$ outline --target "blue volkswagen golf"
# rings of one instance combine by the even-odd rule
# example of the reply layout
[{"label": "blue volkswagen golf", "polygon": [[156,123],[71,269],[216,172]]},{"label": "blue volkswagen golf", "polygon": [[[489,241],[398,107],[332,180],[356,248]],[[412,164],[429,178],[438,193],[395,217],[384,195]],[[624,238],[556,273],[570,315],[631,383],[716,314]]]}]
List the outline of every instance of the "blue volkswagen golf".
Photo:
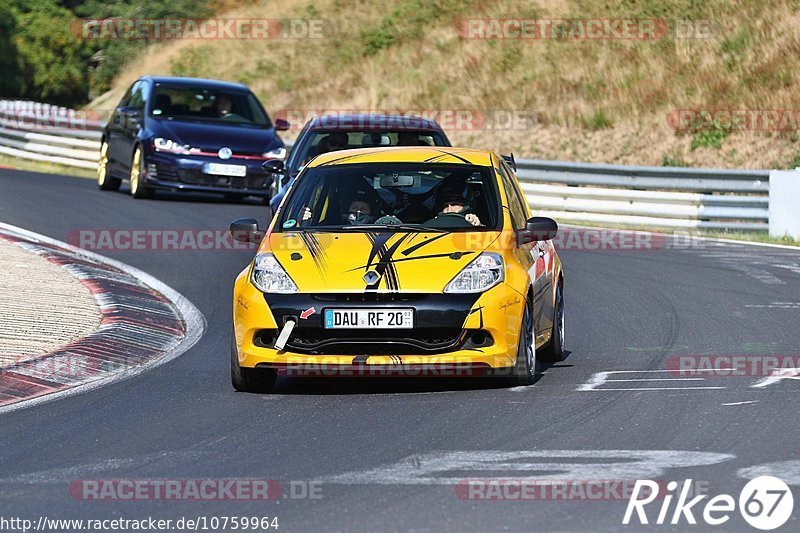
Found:
[{"label": "blue volkswagen golf", "polygon": [[255,195],[269,203],[273,175],[261,167],[264,162],[270,160],[282,160],[286,154],[284,143],[276,132],[289,129],[288,121],[278,119],[274,124],[254,94],[245,85],[204,79],[144,76],[132,84],[112,114],[102,134],[97,181],[101,190],[117,190],[124,179],[129,179],[131,195],[135,198],[149,197],[155,189],[199,191],[224,194],[229,200]]}]

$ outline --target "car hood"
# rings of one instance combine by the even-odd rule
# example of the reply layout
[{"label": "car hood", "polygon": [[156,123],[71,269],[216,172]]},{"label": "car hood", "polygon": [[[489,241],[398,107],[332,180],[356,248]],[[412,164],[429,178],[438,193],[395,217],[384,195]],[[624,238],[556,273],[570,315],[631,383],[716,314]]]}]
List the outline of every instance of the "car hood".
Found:
[{"label": "car hood", "polygon": [[252,128],[244,126],[229,126],[219,123],[207,123],[171,120],[156,120],[153,129],[154,136],[168,138],[181,144],[187,144],[193,147],[216,152],[219,148],[228,147],[235,153],[261,153],[281,147],[283,143],[273,128],[265,129]]},{"label": "car hood", "polygon": [[[261,251],[272,253],[295,282],[300,292],[362,292],[375,289],[380,292],[439,293],[466,266],[497,239],[499,232],[422,233],[418,232],[290,232],[286,233],[272,233],[262,242]],[[377,282],[369,283],[365,278],[368,272],[374,272],[379,276]]]}]

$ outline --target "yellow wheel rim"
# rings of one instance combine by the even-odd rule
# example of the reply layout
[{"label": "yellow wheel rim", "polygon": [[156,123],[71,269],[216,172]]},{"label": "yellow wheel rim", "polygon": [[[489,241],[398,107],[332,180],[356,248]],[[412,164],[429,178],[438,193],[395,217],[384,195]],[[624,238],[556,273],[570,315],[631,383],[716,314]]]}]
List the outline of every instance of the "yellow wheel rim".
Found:
[{"label": "yellow wheel rim", "polygon": [[100,154],[98,164],[98,171],[97,178],[100,185],[104,184],[106,180],[108,160],[108,145],[106,142],[102,142],[100,149]]},{"label": "yellow wheel rim", "polygon": [[131,187],[131,192],[134,193],[138,192],[139,187],[140,169],[140,151],[138,147],[134,153],[131,169],[130,177]]}]

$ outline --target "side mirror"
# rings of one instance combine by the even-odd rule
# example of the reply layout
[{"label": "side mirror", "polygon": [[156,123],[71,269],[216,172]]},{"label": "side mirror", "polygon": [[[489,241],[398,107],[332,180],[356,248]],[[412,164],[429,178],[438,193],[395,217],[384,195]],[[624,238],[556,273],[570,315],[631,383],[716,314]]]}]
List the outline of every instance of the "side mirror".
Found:
[{"label": "side mirror", "polygon": [[252,218],[240,218],[233,221],[230,225],[230,233],[235,240],[242,242],[260,242],[264,236],[264,232],[259,229],[257,220]]},{"label": "side mirror", "polygon": [[281,118],[277,118],[274,122],[274,126],[276,131],[285,131],[289,130],[291,126],[289,122],[286,120]]},{"label": "side mirror", "polygon": [[555,238],[558,232],[558,226],[555,220],[545,217],[533,217],[526,221],[526,229],[518,234],[518,244],[524,244],[530,242],[548,240]]},{"label": "side mirror", "polygon": [[129,106],[122,106],[115,109],[119,114],[127,118],[132,119],[140,119],[142,114],[140,109],[135,107]]},{"label": "side mirror", "polygon": [[517,166],[513,153],[509,153],[511,154],[507,156],[506,155],[502,156],[505,161],[511,166],[515,173],[516,171],[517,173]]},{"label": "side mirror", "polygon": [[285,174],[285,165],[283,160],[269,160],[262,163],[262,167],[267,173]]}]

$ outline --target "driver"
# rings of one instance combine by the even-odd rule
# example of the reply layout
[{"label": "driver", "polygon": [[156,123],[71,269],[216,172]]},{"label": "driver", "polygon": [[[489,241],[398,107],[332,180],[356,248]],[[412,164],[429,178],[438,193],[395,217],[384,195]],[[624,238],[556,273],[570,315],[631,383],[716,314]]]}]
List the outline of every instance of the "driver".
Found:
[{"label": "driver", "polygon": [[461,193],[451,189],[447,189],[437,194],[437,200],[436,204],[439,211],[436,217],[425,224],[431,224],[435,226],[440,223],[447,225],[445,222],[448,216],[461,216],[468,222],[474,226],[482,225],[478,215],[469,212],[469,203]]},{"label": "driver", "polygon": [[232,100],[230,96],[226,94],[219,94],[215,100],[213,105],[215,110],[220,118],[224,118],[232,114]]}]

